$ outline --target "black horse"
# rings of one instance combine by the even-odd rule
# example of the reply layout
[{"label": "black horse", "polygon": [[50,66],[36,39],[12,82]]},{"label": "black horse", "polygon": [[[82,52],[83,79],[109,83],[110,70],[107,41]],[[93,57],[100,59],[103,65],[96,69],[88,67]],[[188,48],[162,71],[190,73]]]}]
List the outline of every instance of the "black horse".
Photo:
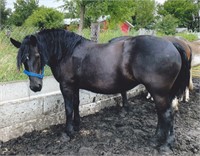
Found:
[{"label": "black horse", "polygon": [[22,43],[19,42],[13,39],[11,41],[19,50],[17,58],[17,63],[19,70],[22,64],[24,64],[26,74],[29,75],[30,83],[30,89],[36,92],[41,90],[42,86],[43,69],[45,65],[49,65],[55,78],[59,82],[61,91],[65,102],[66,119],[66,132],[71,138],[74,134],[74,130],[78,130],[80,121],[79,110],[79,88],[84,89],[99,93],[108,94],[123,93],[133,88],[139,84],[143,84],[153,96],[157,110],[158,122],[155,135],[152,140],[155,143],[162,149],[166,150],[169,149],[174,141],[174,115],[175,113],[171,105],[172,100],[178,93],[183,91],[186,87],[189,71],[187,57],[185,53],[180,53],[171,42],[163,39],[151,36],[143,36],[131,37],[125,40],[112,43],[98,44],[82,37],[72,32],[58,29],[52,29],[50,30],[44,30],[34,35],[30,35],[25,37]]},{"label": "black horse", "polygon": [[[185,41],[185,40],[177,38],[178,37],[168,36],[161,37],[167,40],[171,42],[172,42],[177,49],[182,53],[186,53],[189,64],[188,68],[189,67],[190,73],[189,78],[187,73],[187,86],[185,92],[182,93],[182,96],[180,93],[180,97],[176,97],[175,101],[174,105],[173,103],[175,109],[177,110],[178,108],[178,100],[176,100],[178,98],[182,100],[183,101],[187,101],[188,103],[189,97],[189,87],[192,91],[193,84],[192,83],[191,66],[192,56],[192,51],[190,46]],[[107,42],[112,43],[121,41],[125,41],[125,40],[130,38],[133,36],[119,36],[121,37],[117,37],[110,40]],[[121,93],[121,94],[123,102],[123,107],[128,107],[128,103],[127,96],[126,92],[125,92]],[[150,92],[149,94],[148,92],[147,99],[151,98]]]}]

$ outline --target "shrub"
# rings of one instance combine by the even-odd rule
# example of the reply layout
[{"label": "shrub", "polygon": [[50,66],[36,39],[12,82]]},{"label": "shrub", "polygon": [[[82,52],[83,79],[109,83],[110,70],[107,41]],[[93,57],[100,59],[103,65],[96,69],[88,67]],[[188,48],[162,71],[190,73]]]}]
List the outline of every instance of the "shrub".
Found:
[{"label": "shrub", "polygon": [[24,25],[27,26],[33,26],[41,28],[59,28],[63,27],[64,14],[63,14],[60,12],[54,9],[50,8],[40,7],[40,8],[33,12],[33,14],[26,20]]},{"label": "shrub", "polygon": [[171,15],[167,15],[163,17],[162,20],[157,23],[156,27],[157,31],[161,31],[160,32],[165,34],[168,35],[174,35],[176,32],[176,28],[178,25],[178,20],[174,17]]}]

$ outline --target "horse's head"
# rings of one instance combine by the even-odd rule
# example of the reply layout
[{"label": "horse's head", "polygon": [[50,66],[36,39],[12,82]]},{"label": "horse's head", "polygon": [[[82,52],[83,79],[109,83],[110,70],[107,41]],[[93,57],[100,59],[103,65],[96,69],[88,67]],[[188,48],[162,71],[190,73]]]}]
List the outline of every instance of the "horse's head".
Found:
[{"label": "horse's head", "polygon": [[11,43],[16,47],[19,48],[18,54],[17,57],[17,65],[19,70],[22,64],[23,64],[25,69],[24,72],[25,74],[29,76],[30,84],[30,89],[35,92],[40,91],[42,88],[43,69],[44,68],[42,64],[41,57],[38,46],[38,42],[36,36],[32,35],[30,35],[25,37],[22,43],[19,42],[11,38],[10,39]]}]

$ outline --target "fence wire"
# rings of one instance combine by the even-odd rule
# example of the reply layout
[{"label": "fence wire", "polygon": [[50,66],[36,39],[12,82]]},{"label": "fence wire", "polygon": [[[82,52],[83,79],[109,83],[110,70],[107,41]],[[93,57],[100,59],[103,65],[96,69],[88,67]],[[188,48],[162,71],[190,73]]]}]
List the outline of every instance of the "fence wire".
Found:
[{"label": "fence wire", "polygon": [[[40,31],[40,29],[35,27],[17,27],[3,26],[5,27],[1,27],[0,32],[0,82],[11,81],[16,80],[27,79],[27,77],[22,74],[22,72],[17,70],[16,63],[16,58],[17,52],[18,50],[12,45],[10,41],[10,37],[11,37],[21,42],[25,36],[32,34],[34,34]],[[120,28],[112,30],[100,30],[100,32],[98,40],[99,43],[105,43],[109,40],[113,38],[125,35],[135,36],[138,35],[146,35],[144,34],[152,35],[156,35],[156,32],[143,29],[136,31],[133,29],[130,30],[129,33],[125,34],[121,32]],[[87,39],[91,39],[91,30],[89,29],[84,29],[81,35]],[[51,75],[51,72],[48,66],[46,70],[45,68],[45,75]],[[78,29],[73,32],[78,33]]]}]

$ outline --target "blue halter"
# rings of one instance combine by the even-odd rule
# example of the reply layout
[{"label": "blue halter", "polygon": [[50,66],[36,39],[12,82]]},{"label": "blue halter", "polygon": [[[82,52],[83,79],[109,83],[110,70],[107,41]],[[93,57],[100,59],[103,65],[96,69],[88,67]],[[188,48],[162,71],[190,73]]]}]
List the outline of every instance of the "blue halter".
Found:
[{"label": "blue halter", "polygon": [[29,76],[36,77],[40,79],[43,79],[44,75],[44,67],[42,70],[42,74],[39,74],[27,71],[28,70],[24,70],[23,73]]}]

